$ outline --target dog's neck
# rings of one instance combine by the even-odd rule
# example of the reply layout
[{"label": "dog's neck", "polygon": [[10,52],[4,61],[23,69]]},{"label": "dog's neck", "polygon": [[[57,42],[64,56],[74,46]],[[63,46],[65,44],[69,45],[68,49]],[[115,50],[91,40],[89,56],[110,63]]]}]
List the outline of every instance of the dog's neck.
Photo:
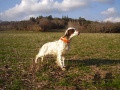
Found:
[{"label": "dog's neck", "polygon": [[69,44],[70,42],[70,40],[65,37],[61,37],[60,40],[61,40],[65,43]]},{"label": "dog's neck", "polygon": [[71,39],[69,36],[66,35],[62,37],[59,39],[66,43],[69,44]]}]

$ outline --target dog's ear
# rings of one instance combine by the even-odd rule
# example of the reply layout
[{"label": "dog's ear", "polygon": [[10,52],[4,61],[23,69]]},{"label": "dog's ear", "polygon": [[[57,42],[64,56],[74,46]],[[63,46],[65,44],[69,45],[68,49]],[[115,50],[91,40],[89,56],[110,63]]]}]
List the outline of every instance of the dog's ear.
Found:
[{"label": "dog's ear", "polygon": [[76,31],[73,29],[69,29],[68,31],[68,35],[70,36]]},{"label": "dog's ear", "polygon": [[66,30],[64,37],[70,38],[69,37],[76,31],[73,29],[68,29],[70,30]]}]

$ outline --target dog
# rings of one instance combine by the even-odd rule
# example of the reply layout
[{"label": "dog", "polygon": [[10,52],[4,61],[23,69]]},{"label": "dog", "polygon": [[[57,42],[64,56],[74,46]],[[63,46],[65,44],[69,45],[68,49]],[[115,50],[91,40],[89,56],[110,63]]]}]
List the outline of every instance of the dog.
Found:
[{"label": "dog", "polygon": [[67,53],[65,52],[69,50],[69,46],[70,44],[71,38],[80,34],[80,32],[73,27],[69,27],[65,32],[64,36],[63,36],[58,40],[53,42],[49,42],[45,44],[40,48],[39,52],[36,56],[35,61],[36,64],[39,57],[40,58],[41,58],[42,63],[43,61],[44,56],[49,55],[57,56],[57,58],[56,62],[59,67],[64,71],[65,70],[65,66],[64,59],[65,61],[64,54]]}]

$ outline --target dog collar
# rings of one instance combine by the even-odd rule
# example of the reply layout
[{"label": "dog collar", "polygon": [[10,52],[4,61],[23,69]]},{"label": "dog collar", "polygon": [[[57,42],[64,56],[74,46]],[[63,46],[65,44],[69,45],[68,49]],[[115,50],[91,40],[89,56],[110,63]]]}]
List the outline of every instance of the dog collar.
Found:
[{"label": "dog collar", "polygon": [[66,43],[71,43],[69,42],[71,41],[66,38],[61,37],[60,40],[61,40]]}]

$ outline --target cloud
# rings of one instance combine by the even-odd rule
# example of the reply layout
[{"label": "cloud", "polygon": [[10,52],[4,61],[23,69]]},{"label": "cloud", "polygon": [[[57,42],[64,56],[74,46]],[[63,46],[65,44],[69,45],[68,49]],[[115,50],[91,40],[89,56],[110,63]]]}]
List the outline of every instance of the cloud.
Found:
[{"label": "cloud", "polygon": [[[91,5],[91,3],[95,2],[106,3],[108,4],[115,1],[116,0],[60,0],[62,1],[54,0],[21,0],[20,4],[16,4],[16,6],[5,11],[0,13],[0,20],[11,21],[20,20],[29,19],[29,17],[33,16],[37,17],[39,15],[44,14],[61,13],[71,11],[76,9],[85,8]],[[114,13],[113,11],[112,13]]]},{"label": "cloud", "polygon": [[102,21],[107,22],[120,22],[120,14],[113,6],[112,8],[108,8],[107,10],[101,12],[101,14],[105,16],[106,18]]},{"label": "cloud", "polygon": [[110,17],[108,18],[107,18],[103,21],[106,22],[115,22],[113,23],[117,22],[120,22],[120,17]]},{"label": "cloud", "polygon": [[42,14],[53,13],[64,12],[79,8],[84,7],[87,5],[88,5],[88,0],[64,0],[61,2],[60,2],[53,0],[22,0],[20,4],[18,6],[18,4],[14,7],[7,10],[8,11],[2,12],[0,14],[0,19],[3,20],[12,21],[17,20],[21,20],[26,18],[26,19],[31,16],[36,16]]},{"label": "cloud", "polygon": [[104,3],[111,4],[115,2],[115,0],[92,0],[97,2]]},{"label": "cloud", "polygon": [[[88,5],[88,1],[86,0],[63,0],[63,2],[62,3],[58,3],[57,5],[59,9],[59,10],[66,11],[77,8],[82,7],[84,7]],[[59,6],[60,6],[60,7],[59,8]]]},{"label": "cloud", "polygon": [[108,8],[108,9],[100,13],[107,16],[112,16],[117,14],[117,10],[116,9],[112,7],[113,8]]}]

